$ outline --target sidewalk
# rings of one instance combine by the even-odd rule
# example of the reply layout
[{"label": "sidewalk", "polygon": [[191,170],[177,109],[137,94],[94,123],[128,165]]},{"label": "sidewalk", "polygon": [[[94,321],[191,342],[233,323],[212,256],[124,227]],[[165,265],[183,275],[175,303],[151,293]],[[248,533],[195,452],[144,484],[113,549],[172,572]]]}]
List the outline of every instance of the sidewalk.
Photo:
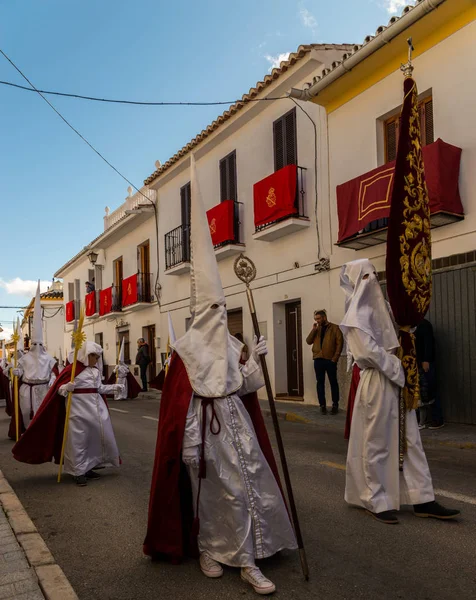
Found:
[{"label": "sidewalk", "polygon": [[56,564],[43,539],[28,516],[18,498],[0,470],[0,600],[78,600],[77,596],[69,583],[60,567]]},{"label": "sidewalk", "polygon": [[[280,419],[292,422],[310,424],[338,431],[344,432],[346,414],[344,410],[341,410],[338,415],[321,415],[319,406],[306,404],[298,402],[288,402],[276,400],[276,408]],[[423,443],[428,446],[435,445],[443,445],[463,449],[476,449],[476,426],[455,424],[449,423],[444,428],[437,430],[424,429],[420,431]],[[269,405],[267,400],[260,400],[260,404],[264,415],[270,416],[270,412]]]}]

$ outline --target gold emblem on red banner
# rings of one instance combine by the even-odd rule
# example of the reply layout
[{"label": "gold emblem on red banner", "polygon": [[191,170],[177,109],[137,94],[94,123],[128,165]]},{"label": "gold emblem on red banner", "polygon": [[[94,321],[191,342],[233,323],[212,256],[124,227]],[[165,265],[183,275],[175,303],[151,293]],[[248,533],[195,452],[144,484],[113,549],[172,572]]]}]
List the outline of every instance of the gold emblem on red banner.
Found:
[{"label": "gold emblem on red banner", "polygon": [[213,218],[210,223],[209,226],[211,236],[212,235],[216,233],[217,229],[216,222],[216,218]]},{"label": "gold emblem on red banner", "polygon": [[127,288],[127,292],[128,296],[131,296],[132,294],[132,287],[131,283],[129,283]]},{"label": "gold emblem on red banner", "polygon": [[275,188],[271,187],[269,190],[268,195],[266,199],[266,202],[269,208],[270,207],[275,206],[277,202],[277,198],[275,192]]}]

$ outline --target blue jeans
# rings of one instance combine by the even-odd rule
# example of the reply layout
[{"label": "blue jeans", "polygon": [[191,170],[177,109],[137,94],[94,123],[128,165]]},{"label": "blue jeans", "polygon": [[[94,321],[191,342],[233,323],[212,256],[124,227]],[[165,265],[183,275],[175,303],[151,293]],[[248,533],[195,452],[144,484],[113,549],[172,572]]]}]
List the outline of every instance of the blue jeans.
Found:
[{"label": "blue jeans", "polygon": [[317,394],[319,403],[321,407],[326,407],[325,380],[325,376],[327,375],[330,384],[332,397],[332,405],[337,408],[339,403],[339,389],[337,377],[337,364],[331,360],[320,358],[314,359],[314,368],[316,376],[317,386]]}]

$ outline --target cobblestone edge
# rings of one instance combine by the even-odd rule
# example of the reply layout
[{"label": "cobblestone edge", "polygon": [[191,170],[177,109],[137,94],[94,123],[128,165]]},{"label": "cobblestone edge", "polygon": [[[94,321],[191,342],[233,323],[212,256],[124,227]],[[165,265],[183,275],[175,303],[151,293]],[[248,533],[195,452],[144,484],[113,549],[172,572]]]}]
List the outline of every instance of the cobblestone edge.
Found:
[{"label": "cobblestone edge", "polygon": [[7,518],[15,536],[26,556],[27,561],[35,572],[42,592],[46,600],[79,600],[75,592],[61,568],[56,563],[45,542],[28,515],[19,499],[9,484],[2,471],[0,471],[0,504]]}]

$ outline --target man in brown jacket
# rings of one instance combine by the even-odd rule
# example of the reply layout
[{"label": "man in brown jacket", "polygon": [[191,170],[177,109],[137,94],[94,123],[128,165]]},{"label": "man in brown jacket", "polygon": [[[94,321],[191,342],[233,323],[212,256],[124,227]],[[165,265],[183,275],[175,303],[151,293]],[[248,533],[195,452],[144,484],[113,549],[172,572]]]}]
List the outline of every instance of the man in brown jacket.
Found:
[{"label": "man in brown jacket", "polygon": [[314,365],[317,383],[317,394],[322,414],[327,414],[325,390],[325,375],[327,374],[331,388],[332,396],[332,409],[331,414],[338,414],[339,394],[339,388],[337,378],[337,363],[342,351],[343,345],[343,336],[341,330],[337,325],[330,323],[327,319],[326,311],[320,310],[314,312],[314,325],[306,340],[307,344],[312,346]]}]

